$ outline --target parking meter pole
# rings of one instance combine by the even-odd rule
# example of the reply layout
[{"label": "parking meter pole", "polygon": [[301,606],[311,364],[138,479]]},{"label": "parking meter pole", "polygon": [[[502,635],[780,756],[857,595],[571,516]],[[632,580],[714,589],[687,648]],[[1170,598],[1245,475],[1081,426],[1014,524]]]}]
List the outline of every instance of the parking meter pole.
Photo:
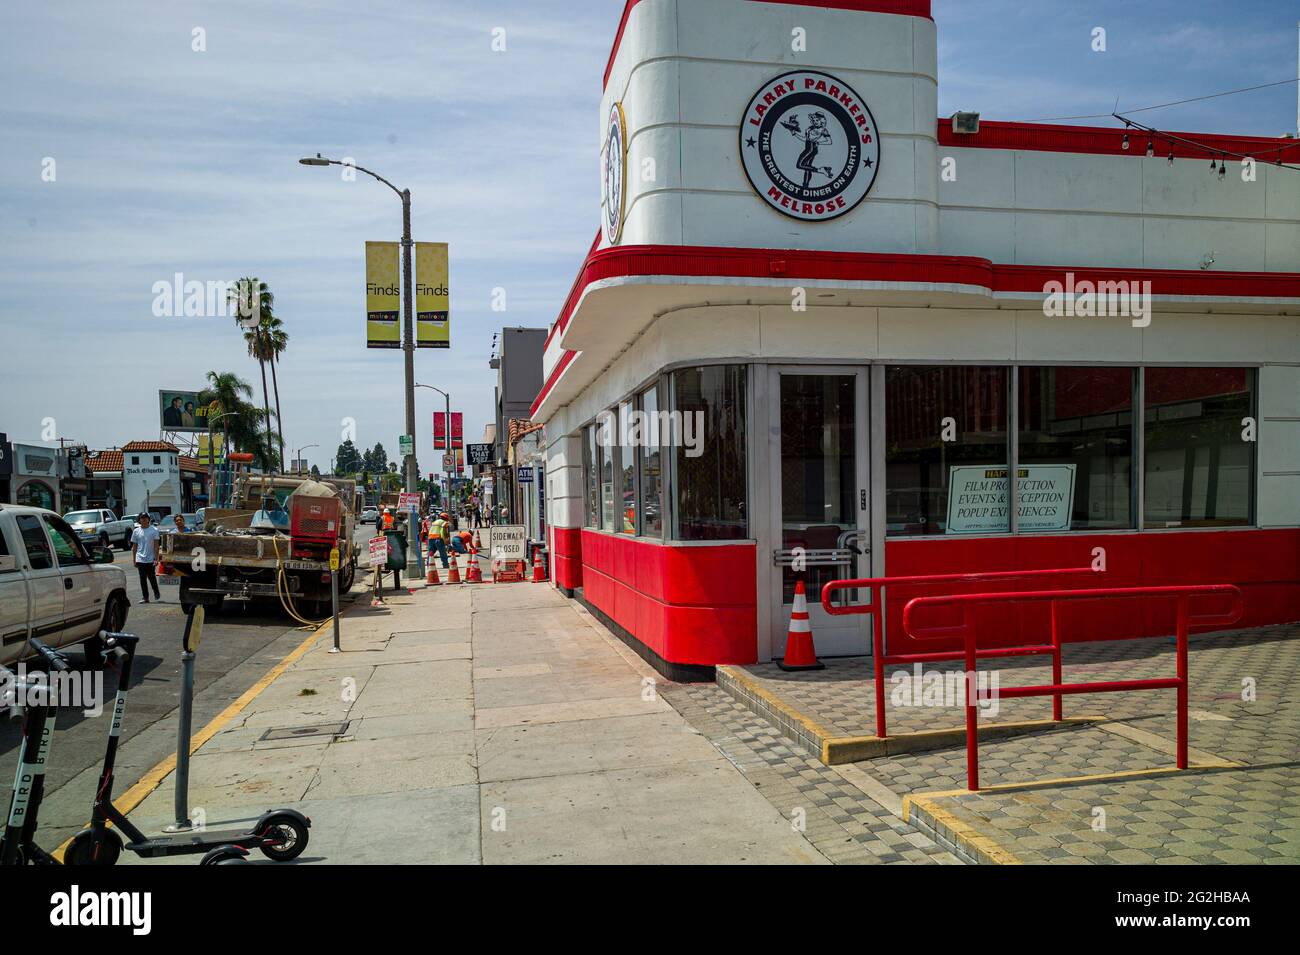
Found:
[{"label": "parking meter pole", "polygon": [[[181,663],[182,677],[177,738],[174,804],[174,822],[166,831],[186,831],[193,828],[188,805],[188,784],[192,730],[192,721],[197,635],[193,634],[196,613],[202,615],[201,608],[196,607],[191,609],[187,615],[182,647]],[[201,631],[202,619],[200,615],[198,624]]]},{"label": "parking meter pole", "polygon": [[338,548],[332,548],[330,555],[329,563],[330,569],[333,640],[333,645],[329,653],[335,653],[340,652],[338,574],[341,557]]},{"label": "parking meter pole", "polygon": [[335,569],[331,574],[331,590],[333,633],[333,646],[329,652],[334,653],[340,652],[339,600],[338,589],[338,573]]}]

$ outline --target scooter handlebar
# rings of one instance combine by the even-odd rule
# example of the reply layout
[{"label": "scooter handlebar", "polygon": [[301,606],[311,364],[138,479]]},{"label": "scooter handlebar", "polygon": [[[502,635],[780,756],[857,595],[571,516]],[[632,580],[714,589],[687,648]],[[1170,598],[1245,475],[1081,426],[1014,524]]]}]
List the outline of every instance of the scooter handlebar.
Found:
[{"label": "scooter handlebar", "polygon": [[65,672],[70,669],[66,659],[59,653],[35,638],[29,638],[28,642],[30,647],[45,660],[48,666],[54,671]]},{"label": "scooter handlebar", "polygon": [[139,639],[137,635],[121,632],[113,632],[101,630],[98,636],[104,643],[106,648],[114,648],[119,646],[128,647],[135,645]]}]

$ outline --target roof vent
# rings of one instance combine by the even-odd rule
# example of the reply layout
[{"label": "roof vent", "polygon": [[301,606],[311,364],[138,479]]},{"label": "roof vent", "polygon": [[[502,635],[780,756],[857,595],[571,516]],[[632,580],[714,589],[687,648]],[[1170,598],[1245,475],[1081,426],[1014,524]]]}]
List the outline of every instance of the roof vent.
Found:
[{"label": "roof vent", "polygon": [[979,122],[980,114],[976,112],[959,112],[953,114],[951,120],[953,133],[973,135],[979,133]]}]

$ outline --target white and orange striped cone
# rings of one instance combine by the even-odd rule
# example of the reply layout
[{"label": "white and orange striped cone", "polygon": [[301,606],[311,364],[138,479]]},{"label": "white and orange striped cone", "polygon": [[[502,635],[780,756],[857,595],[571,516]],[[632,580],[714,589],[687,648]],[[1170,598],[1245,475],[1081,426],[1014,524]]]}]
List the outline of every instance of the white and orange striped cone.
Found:
[{"label": "white and orange striped cone", "polygon": [[794,595],[791,620],[789,625],[784,658],[776,663],[782,671],[823,670],[825,665],[817,661],[807,603],[804,579],[798,579]]},{"label": "white and orange striped cone", "polygon": [[428,563],[428,567],[426,577],[426,586],[431,586],[442,585],[434,562],[431,558]]},{"label": "white and orange striped cone", "polygon": [[449,555],[449,563],[446,584],[458,584],[462,583],[457,564],[455,554]]}]

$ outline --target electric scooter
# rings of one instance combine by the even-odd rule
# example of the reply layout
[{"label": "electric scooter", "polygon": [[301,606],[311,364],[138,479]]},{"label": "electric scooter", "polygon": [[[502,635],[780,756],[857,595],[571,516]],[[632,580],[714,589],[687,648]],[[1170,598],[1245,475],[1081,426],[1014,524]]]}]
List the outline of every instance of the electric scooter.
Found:
[{"label": "electric scooter", "polygon": [[[46,765],[57,718],[57,705],[51,698],[53,691],[51,685],[19,680],[16,674],[0,666],[0,678],[11,685],[14,693],[25,697],[35,695],[39,702],[26,701],[23,707],[22,737],[10,807],[3,836],[0,840],[0,865],[59,865],[58,861],[36,844],[35,839],[40,805],[42,801]],[[29,644],[45,661],[50,672],[63,672],[69,669],[66,660],[58,653],[34,638],[29,638]]]},{"label": "electric scooter", "polygon": [[132,824],[128,817],[113,805],[112,790],[114,767],[138,638],[131,634],[100,631],[106,661],[111,656],[119,659],[119,680],[103,767],[94,800],[90,827],[81,831],[72,839],[64,855],[65,865],[115,865],[124,848],[144,857],[158,857],[184,854],[205,853],[205,865],[228,859],[242,859],[248,849],[256,848],[273,861],[289,861],[300,855],[307,846],[311,822],[304,814],[291,809],[279,809],[264,813],[250,829],[196,830],[148,837]]}]

